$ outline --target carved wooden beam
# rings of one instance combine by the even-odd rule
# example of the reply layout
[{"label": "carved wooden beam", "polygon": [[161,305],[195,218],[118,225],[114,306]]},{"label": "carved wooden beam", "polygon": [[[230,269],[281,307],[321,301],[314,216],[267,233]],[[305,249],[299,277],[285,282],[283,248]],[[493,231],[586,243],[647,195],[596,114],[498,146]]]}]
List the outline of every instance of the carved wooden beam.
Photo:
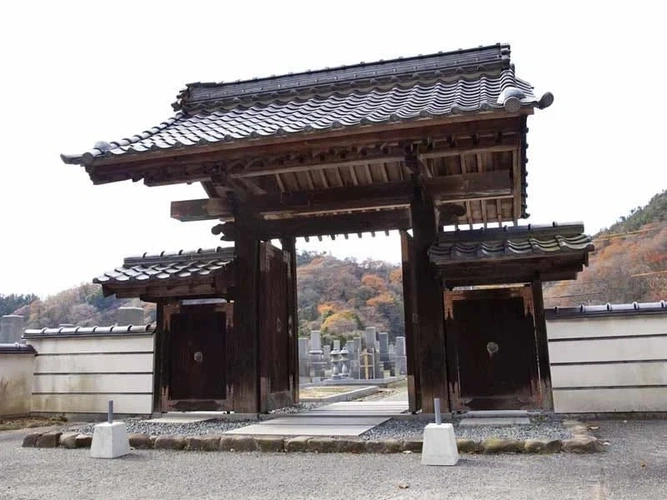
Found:
[{"label": "carved wooden beam", "polygon": [[[366,210],[393,207],[407,207],[414,192],[414,184],[408,181],[387,182],[361,186],[355,186],[288,193],[275,193],[263,195],[248,195],[243,202],[248,210],[258,215],[279,215],[284,217],[326,212],[341,212],[353,210]],[[438,204],[464,201],[468,199],[484,199],[512,195],[512,183],[508,171],[492,171],[494,172],[463,174],[423,179],[422,183],[425,190]],[[228,200],[214,199],[217,201],[199,200],[174,201],[171,208],[172,217],[182,221],[198,221],[232,217],[233,210]]]},{"label": "carved wooden beam", "polygon": [[[267,240],[288,237],[303,237],[361,233],[365,232],[409,229],[411,224],[409,212],[405,210],[387,210],[383,211],[308,217],[298,217],[290,219],[255,221],[250,229],[262,239]],[[228,241],[234,241],[238,228],[237,223],[228,222],[212,227],[212,234],[221,235],[221,239]]]}]

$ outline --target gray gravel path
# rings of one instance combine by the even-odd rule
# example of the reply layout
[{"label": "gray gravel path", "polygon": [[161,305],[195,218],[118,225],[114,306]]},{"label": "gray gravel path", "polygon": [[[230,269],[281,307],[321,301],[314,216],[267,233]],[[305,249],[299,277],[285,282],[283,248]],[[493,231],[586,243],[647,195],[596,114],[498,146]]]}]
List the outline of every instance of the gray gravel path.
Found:
[{"label": "gray gravel path", "polygon": [[[136,433],[156,436],[163,435],[171,435],[194,436],[208,434],[221,434],[226,431],[258,423],[258,420],[221,420],[223,419],[188,423],[170,423],[148,422],[142,419],[129,418],[122,421],[126,423],[128,433]],[[82,426],[73,426],[68,429],[86,434],[92,434],[94,430],[94,423]]]},{"label": "gray gravel path", "polygon": [[[90,459],[87,450],[25,449],[20,447],[21,435],[0,433],[0,498],[10,500],[47,499],[51,500],[126,499],[165,500],[190,498],[205,499],[311,499],[371,498],[394,499],[466,499],[563,500],[575,499],[598,500],[646,500],[667,498],[667,422],[660,421],[600,422],[599,434],[612,442],[606,453],[594,455],[465,455],[456,468],[422,467],[419,454],[376,455],[272,454],[251,453],[136,451],[124,459],[106,461]],[[399,489],[399,483],[407,483],[408,489]]]},{"label": "gray gravel path", "polygon": [[[558,420],[545,420],[543,421],[533,421],[530,425],[494,427],[490,426],[460,427],[456,421],[454,424],[456,437],[469,439],[482,440],[489,437],[493,437],[524,440],[532,438],[563,439],[571,437],[571,432]],[[424,427],[430,422],[419,420],[390,420],[364,433],[361,437],[367,439],[384,439],[393,438],[400,439],[423,438]]]}]

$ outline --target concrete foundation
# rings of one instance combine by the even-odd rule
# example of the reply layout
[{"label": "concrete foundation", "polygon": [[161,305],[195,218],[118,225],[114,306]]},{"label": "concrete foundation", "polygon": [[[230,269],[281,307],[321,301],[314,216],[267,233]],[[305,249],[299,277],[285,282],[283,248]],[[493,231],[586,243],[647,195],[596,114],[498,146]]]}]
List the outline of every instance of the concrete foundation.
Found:
[{"label": "concrete foundation", "polygon": [[130,449],[126,426],[124,422],[115,422],[111,423],[106,422],[95,425],[90,454],[91,458],[117,458],[126,455],[130,453]]},{"label": "concrete foundation", "polygon": [[437,424],[427,424],[424,430],[422,454],[422,465],[428,465],[449,466],[457,464],[459,457],[456,439],[454,432],[453,425],[449,423]]}]

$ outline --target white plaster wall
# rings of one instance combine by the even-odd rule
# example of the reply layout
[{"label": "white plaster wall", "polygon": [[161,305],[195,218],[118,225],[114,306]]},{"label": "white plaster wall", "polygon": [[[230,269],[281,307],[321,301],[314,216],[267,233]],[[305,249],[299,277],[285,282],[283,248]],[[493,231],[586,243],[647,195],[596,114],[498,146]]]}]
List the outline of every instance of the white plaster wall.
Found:
[{"label": "white plaster wall", "polygon": [[547,321],[547,331],[555,412],[560,413],[644,412],[655,411],[667,411],[667,314],[624,315],[623,316],[566,318]]},{"label": "white plaster wall", "polygon": [[28,342],[37,350],[30,410],[34,413],[106,413],[109,399],[114,401],[114,412],[121,414],[151,414],[153,409],[153,396],[154,338],[152,334],[104,335],[94,334],[89,336],[29,338]]},{"label": "white plaster wall", "polygon": [[11,416],[24,416],[29,414],[31,409],[31,397],[33,377],[34,358],[34,354],[26,354],[0,353],[0,416],[8,417]]}]

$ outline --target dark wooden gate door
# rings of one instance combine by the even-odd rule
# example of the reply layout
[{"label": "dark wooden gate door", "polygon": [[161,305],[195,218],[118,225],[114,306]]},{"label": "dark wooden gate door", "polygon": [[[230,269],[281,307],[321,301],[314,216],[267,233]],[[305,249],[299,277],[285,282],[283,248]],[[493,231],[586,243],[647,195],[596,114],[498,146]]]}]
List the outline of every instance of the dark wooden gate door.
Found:
[{"label": "dark wooden gate door", "polygon": [[535,395],[536,389],[535,385],[538,378],[536,343],[532,314],[527,314],[523,296],[503,297],[488,293],[476,298],[473,290],[467,298],[451,301],[451,316],[447,323],[448,345],[455,350],[456,358],[453,363],[457,371],[454,375],[457,380],[457,392],[452,399],[456,410],[522,409],[536,406]]},{"label": "dark wooden gate door", "polygon": [[170,378],[169,397],[172,408],[180,410],[219,410],[221,400],[226,398],[225,355],[225,336],[226,322],[225,313],[207,310],[189,310],[185,307],[181,312],[172,314],[170,325]]},{"label": "dark wooden gate door", "polygon": [[263,243],[260,250],[260,259],[261,279],[259,300],[260,322],[260,391],[261,412],[293,404],[293,393],[291,385],[291,374],[296,368],[292,363],[293,354],[292,350],[296,348],[295,339],[290,337],[288,314],[288,277],[289,255],[267,243]]}]

